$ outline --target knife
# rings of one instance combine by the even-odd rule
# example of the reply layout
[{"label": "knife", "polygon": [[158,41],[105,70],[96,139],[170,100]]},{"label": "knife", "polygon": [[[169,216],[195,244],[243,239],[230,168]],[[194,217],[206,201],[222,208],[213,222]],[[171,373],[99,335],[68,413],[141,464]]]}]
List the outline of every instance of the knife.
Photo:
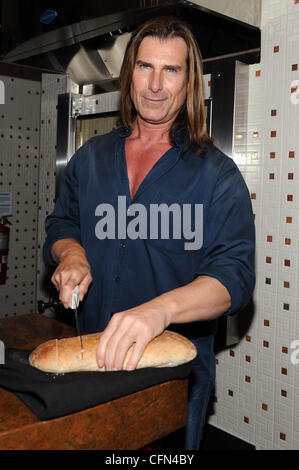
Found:
[{"label": "knife", "polygon": [[76,327],[77,336],[81,337],[80,338],[81,350],[81,359],[83,359],[83,347],[82,338],[79,325],[77,308],[78,308],[80,300],[80,291],[79,286],[76,286],[73,290],[71,295],[70,308],[74,310]]}]

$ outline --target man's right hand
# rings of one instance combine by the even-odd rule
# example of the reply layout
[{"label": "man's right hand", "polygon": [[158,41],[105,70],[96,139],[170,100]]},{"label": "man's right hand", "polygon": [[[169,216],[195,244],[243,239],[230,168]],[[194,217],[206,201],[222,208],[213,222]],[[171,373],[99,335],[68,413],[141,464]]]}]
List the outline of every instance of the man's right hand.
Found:
[{"label": "man's right hand", "polygon": [[54,243],[51,250],[51,255],[58,265],[51,279],[56,288],[59,293],[59,298],[66,309],[69,308],[72,290],[78,285],[80,289],[80,301],[82,301],[88,290],[89,286],[92,281],[91,269],[87,259],[85,251],[81,245],[75,239],[62,239]]}]

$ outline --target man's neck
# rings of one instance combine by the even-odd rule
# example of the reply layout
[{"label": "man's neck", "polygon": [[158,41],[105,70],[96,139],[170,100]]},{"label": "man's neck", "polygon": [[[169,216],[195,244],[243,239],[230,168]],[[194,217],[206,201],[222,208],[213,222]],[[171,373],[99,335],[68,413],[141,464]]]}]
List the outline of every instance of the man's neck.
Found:
[{"label": "man's neck", "polygon": [[138,115],[133,124],[131,138],[139,140],[145,144],[149,142],[153,144],[160,143],[170,144],[169,132],[171,127],[172,122],[169,122],[161,124],[152,124],[142,120]]}]

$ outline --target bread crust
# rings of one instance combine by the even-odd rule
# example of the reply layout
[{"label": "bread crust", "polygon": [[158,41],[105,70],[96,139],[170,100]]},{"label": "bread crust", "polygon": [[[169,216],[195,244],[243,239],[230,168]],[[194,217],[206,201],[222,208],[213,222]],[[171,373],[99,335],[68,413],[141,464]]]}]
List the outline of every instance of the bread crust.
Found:
[{"label": "bread crust", "polygon": [[[30,354],[29,359],[30,365],[45,372],[60,374],[69,372],[90,371],[105,371],[105,367],[99,368],[96,361],[96,352],[101,333],[93,333],[95,334],[82,335],[84,354],[82,360],[81,353],[80,336],[68,338],[50,340],[41,344]],[[192,342],[183,336],[169,330],[165,330],[162,334],[153,339],[146,347],[136,369],[151,367],[173,367],[193,360],[196,356],[197,352],[196,348]],[[132,346],[128,352],[125,359],[123,368],[125,368],[130,356],[132,350]]]}]

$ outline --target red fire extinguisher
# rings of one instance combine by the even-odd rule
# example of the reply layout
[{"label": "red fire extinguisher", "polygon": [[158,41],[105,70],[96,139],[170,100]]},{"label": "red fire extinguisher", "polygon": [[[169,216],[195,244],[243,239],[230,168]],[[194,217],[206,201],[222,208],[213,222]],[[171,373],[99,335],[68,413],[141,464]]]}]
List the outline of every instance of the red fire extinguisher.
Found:
[{"label": "red fire extinguisher", "polygon": [[3,218],[2,221],[0,218],[0,273],[0,285],[6,284],[5,283],[6,279],[7,263],[8,252],[9,234],[9,227],[4,224],[9,224],[8,220]]}]

